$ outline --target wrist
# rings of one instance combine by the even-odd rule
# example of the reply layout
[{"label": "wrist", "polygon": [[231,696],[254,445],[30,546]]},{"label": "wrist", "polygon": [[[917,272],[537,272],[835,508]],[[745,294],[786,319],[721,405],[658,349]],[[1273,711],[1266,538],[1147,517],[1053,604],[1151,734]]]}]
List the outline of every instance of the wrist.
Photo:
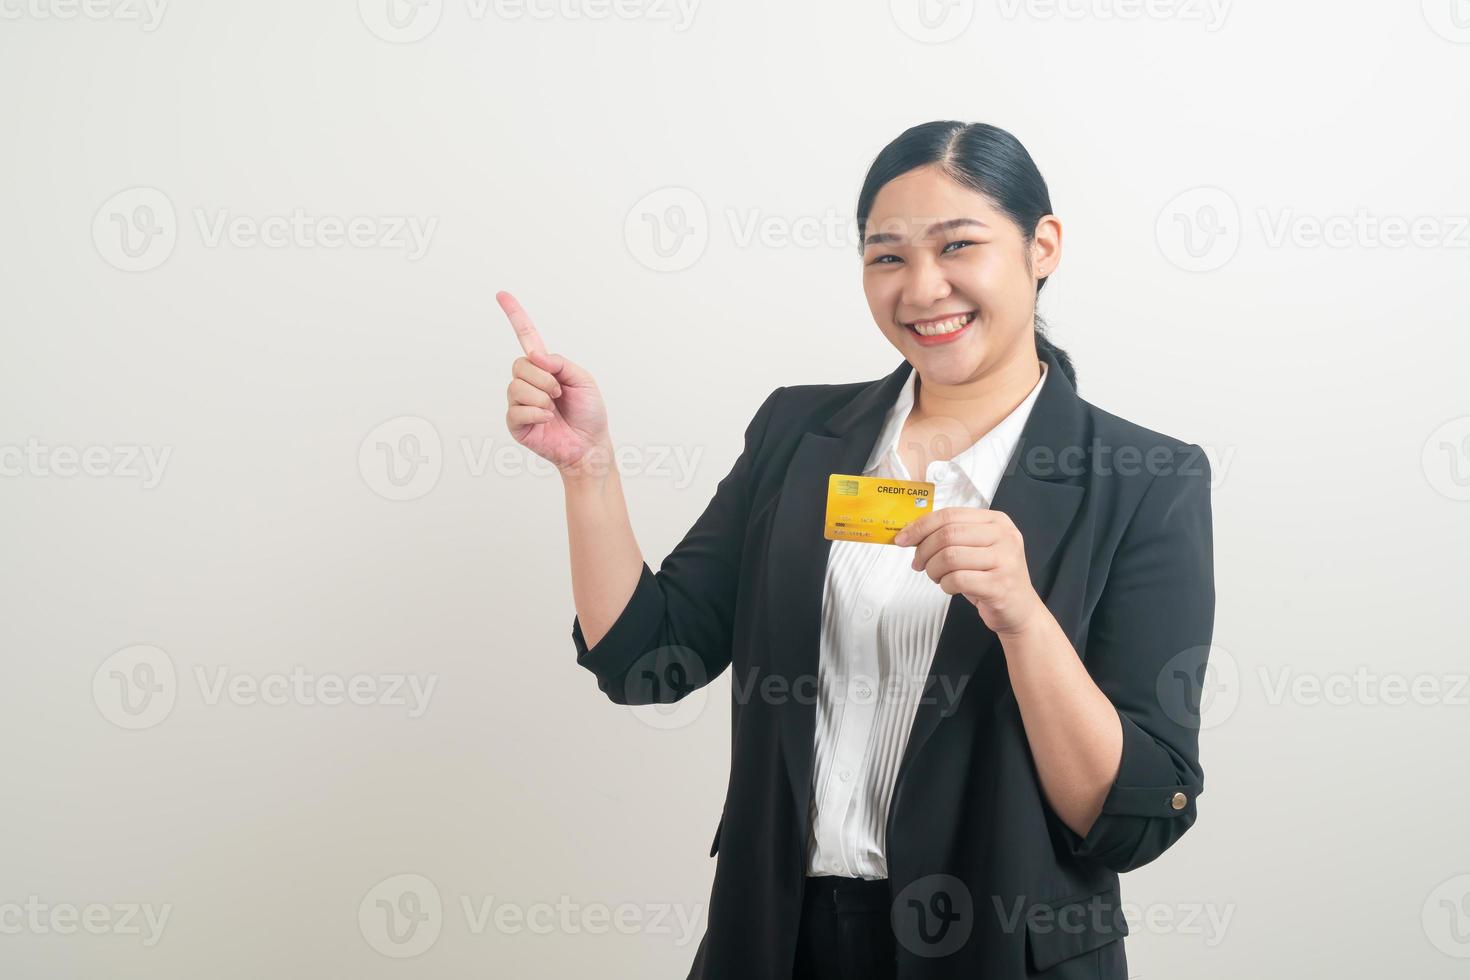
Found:
[{"label": "wrist", "polygon": [[1002,643],[1022,644],[1040,637],[1057,624],[1039,595],[1033,595],[1033,599],[1026,612],[1022,613],[1014,624],[996,632]]},{"label": "wrist", "polygon": [[566,489],[575,489],[604,486],[609,478],[618,476],[614,453],[614,448],[610,440],[599,443],[588,449],[578,461],[558,470]]}]

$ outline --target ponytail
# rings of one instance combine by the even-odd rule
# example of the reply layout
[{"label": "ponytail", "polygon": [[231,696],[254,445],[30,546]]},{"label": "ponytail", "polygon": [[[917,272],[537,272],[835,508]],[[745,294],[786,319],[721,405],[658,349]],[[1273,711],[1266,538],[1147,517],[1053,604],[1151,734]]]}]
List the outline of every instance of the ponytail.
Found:
[{"label": "ponytail", "polygon": [[1070,357],[1065,351],[1054,344],[1045,336],[1046,324],[1038,313],[1035,317],[1036,324],[1035,333],[1035,343],[1039,356],[1049,351],[1074,389],[1077,385],[1075,368]]}]

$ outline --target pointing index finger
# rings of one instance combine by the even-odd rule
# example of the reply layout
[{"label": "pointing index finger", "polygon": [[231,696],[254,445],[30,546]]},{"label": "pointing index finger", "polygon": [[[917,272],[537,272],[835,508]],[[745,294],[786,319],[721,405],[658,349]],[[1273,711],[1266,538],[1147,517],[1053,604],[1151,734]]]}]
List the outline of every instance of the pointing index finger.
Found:
[{"label": "pointing index finger", "polygon": [[497,301],[516,333],[524,353],[529,354],[535,351],[545,352],[545,345],[530,317],[510,292],[502,290],[496,294]]}]

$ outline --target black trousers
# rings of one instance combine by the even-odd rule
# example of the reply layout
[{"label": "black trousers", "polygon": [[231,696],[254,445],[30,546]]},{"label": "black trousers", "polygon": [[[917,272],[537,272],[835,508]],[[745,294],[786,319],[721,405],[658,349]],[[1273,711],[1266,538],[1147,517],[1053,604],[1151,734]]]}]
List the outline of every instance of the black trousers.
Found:
[{"label": "black trousers", "polygon": [[896,976],[895,940],[890,920],[891,896],[888,879],[869,880],[838,876],[808,876],[806,880],[795,968],[792,980],[891,980]]}]

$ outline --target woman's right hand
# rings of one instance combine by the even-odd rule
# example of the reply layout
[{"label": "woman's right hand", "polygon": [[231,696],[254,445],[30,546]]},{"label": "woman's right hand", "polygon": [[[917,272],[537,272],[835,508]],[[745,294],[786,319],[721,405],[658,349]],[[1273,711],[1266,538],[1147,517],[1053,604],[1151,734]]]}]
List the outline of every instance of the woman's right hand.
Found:
[{"label": "woman's right hand", "polygon": [[592,375],[563,356],[548,353],[531,319],[510,292],[500,291],[495,297],[515,330],[525,355],[512,363],[512,379],[507,390],[509,406],[506,415],[508,430],[517,442],[554,465],[565,477],[592,470],[593,464],[604,466],[612,459],[606,407]]}]

